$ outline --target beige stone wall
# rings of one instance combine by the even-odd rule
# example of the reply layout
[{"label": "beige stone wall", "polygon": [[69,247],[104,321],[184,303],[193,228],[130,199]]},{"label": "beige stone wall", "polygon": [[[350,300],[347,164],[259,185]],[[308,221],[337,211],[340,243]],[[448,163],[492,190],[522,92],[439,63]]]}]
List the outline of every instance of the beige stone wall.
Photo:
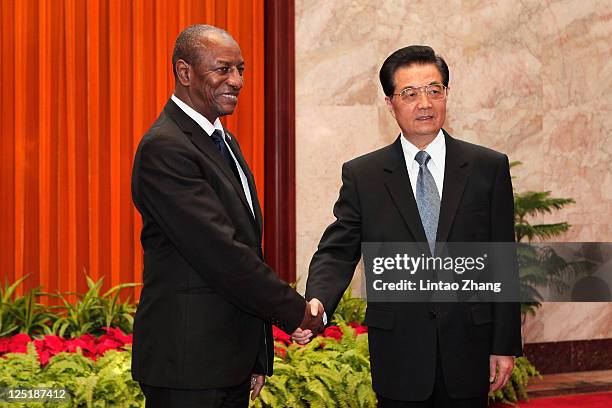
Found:
[{"label": "beige stone wall", "polygon": [[[322,232],[332,219],[331,209],[338,193],[342,162],[392,142],[400,130],[386,109],[378,80],[378,71],[386,56],[398,48],[412,44],[428,44],[445,57],[451,72],[446,129],[456,137],[493,148],[525,163],[514,171],[516,190],[551,190],[557,196],[573,197],[578,203],[544,220],[568,220],[574,227],[561,241],[612,241],[612,145],[609,140],[612,129],[612,9],[610,0],[529,1],[423,0],[296,0],[296,62],[297,266],[299,287],[304,288],[308,265]],[[612,305],[566,304],[548,304],[526,326],[527,342],[612,337]],[[559,326],[572,327],[572,331],[558,330]]]}]

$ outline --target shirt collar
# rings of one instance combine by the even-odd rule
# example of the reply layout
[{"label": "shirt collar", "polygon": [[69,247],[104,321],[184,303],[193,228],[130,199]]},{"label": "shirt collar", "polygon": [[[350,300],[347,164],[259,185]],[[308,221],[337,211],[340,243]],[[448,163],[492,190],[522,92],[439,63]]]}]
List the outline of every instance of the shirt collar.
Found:
[{"label": "shirt collar", "polygon": [[192,118],[210,137],[215,130],[219,130],[228,137],[230,135],[225,134],[224,130],[219,119],[220,118],[216,118],[213,124],[201,114],[192,108],[173,94],[171,97],[172,101],[176,103],[178,107],[182,110],[191,118]]},{"label": "shirt collar", "polygon": [[[445,159],[445,152],[446,148],[444,135],[441,129],[440,130],[432,142],[424,149],[431,157],[430,161],[435,166],[442,169]],[[406,139],[402,132],[401,139],[401,143],[408,165],[411,166],[415,164],[415,157],[419,150],[418,148]]]}]

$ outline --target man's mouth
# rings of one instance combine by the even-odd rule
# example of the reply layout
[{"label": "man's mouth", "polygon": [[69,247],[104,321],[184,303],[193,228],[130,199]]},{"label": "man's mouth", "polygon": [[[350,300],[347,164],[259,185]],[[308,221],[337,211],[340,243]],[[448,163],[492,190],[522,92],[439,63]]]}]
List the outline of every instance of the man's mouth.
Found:
[{"label": "man's mouth", "polygon": [[224,93],[220,94],[220,96],[225,99],[226,99],[231,102],[237,102],[238,96],[238,94],[234,93]]},{"label": "man's mouth", "polygon": [[431,115],[420,115],[422,116],[417,116],[416,119],[418,121],[425,121],[433,119],[433,116]]}]

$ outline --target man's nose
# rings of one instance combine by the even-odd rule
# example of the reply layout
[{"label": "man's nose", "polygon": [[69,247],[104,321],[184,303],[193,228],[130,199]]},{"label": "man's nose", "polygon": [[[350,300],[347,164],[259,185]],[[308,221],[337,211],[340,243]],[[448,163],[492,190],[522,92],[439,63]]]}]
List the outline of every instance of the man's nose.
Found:
[{"label": "man's nose", "polygon": [[231,72],[229,77],[227,81],[228,85],[232,86],[234,88],[241,89],[243,85],[243,78],[238,69],[233,69]]},{"label": "man's nose", "polygon": [[432,106],[430,101],[425,91],[421,90],[418,94],[417,101],[417,107],[422,109],[426,108],[430,108]]}]

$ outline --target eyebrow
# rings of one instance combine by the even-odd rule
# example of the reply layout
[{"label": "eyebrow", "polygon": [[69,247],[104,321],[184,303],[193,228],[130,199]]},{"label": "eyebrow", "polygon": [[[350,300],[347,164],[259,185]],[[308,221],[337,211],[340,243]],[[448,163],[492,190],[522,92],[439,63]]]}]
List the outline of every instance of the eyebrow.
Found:
[{"label": "eyebrow", "polygon": [[[232,61],[224,59],[217,59],[216,62],[216,64],[220,64],[233,65]],[[244,66],[245,63],[243,59],[238,63],[234,65],[238,66]]]},{"label": "eyebrow", "polygon": [[443,85],[442,82],[437,81],[433,81],[428,84],[419,86],[412,85],[408,85],[402,88],[402,90],[404,89],[415,88],[419,88],[424,86],[433,85]]}]

